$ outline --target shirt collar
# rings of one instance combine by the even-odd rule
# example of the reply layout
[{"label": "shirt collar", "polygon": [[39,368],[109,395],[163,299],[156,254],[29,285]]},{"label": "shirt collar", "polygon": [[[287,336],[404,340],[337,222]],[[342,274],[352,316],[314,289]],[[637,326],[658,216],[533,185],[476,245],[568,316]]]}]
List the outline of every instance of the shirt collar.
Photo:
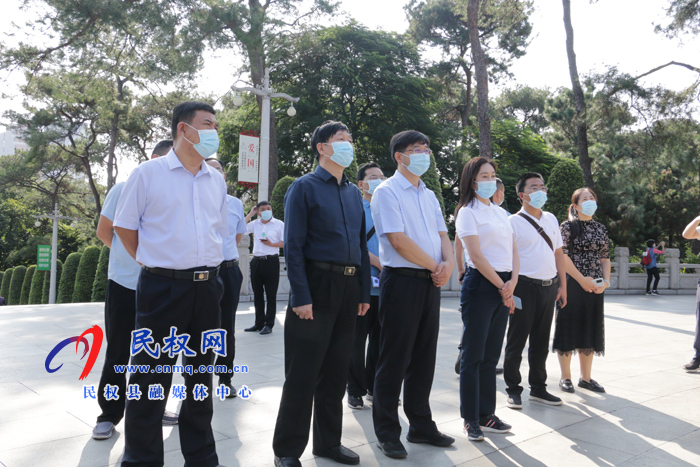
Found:
[{"label": "shirt collar", "polygon": [[488,203],[491,203],[487,205],[483,203],[478,199],[475,197],[472,202],[476,204],[477,208],[480,210],[487,210],[492,209],[495,204],[491,202]]},{"label": "shirt collar", "polygon": [[[404,175],[397,170],[394,175],[400,187],[405,190],[411,188],[416,188]],[[426,187],[422,179],[419,179],[419,183],[417,189],[419,191]]]},{"label": "shirt collar", "polygon": [[[180,167],[186,170],[172,148],[171,149],[166,156],[164,156],[170,170],[173,170]],[[214,169],[209,166],[204,160],[202,160],[200,170],[201,173],[206,174],[211,174]]]},{"label": "shirt collar", "polygon": [[[327,182],[332,179],[337,182],[337,179],[329,172],[325,169],[319,164],[316,169],[315,172],[323,181]],[[341,179],[341,185],[344,185],[348,183],[348,179],[344,172]]]}]

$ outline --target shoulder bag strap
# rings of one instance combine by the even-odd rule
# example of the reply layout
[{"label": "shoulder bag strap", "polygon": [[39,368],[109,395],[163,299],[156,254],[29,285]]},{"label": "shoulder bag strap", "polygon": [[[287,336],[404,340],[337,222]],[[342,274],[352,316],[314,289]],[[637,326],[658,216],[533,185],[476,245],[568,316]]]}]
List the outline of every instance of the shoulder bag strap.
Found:
[{"label": "shoulder bag strap", "polygon": [[552,251],[554,250],[552,241],[549,237],[544,231],[541,226],[539,226],[536,222],[526,215],[521,212],[516,213],[526,220],[531,224],[543,238]]},{"label": "shoulder bag strap", "polygon": [[373,226],[367,234],[367,241],[368,241],[372,238],[375,233],[375,227]]}]

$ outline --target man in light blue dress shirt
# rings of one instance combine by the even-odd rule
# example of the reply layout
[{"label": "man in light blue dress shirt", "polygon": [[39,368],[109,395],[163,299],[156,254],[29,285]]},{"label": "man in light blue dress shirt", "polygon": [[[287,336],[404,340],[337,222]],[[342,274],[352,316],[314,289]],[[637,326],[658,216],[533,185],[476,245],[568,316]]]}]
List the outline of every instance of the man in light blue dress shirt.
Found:
[{"label": "man in light blue dress shirt", "polygon": [[[186,102],[175,107],[172,121],[173,149],[166,156],[141,164],[130,174],[119,200],[114,226],[125,248],[143,267],[138,280],[136,296],[136,329],[149,332],[148,339],[136,352],[132,343],[132,365],[174,365],[178,353],[183,353],[183,364],[198,369],[213,364],[214,349],[202,349],[203,333],[218,330],[220,323],[220,302],[224,288],[218,272],[224,258],[222,244],[228,233],[226,186],[222,175],[206,164],[204,159],[213,155],[218,148],[217,124],[214,110],[208,103]],[[128,383],[142,393],[126,402],[125,450],[121,466],[163,465],[164,459],[162,431],[160,417],[165,405],[163,393],[169,393],[172,380],[171,372],[133,372]],[[184,372],[185,393],[179,417],[180,447],[187,466],[217,467],[218,461],[211,423],[213,405],[212,374],[207,371]],[[179,342],[175,353],[166,351],[166,340]]]},{"label": "man in light blue dress shirt", "polygon": [[[218,356],[215,363],[217,369],[221,364],[228,370],[224,372],[217,372],[219,379],[219,386],[223,385],[229,387],[229,393],[226,398],[236,398],[236,390],[232,385],[231,381],[233,374],[233,363],[235,356],[235,320],[243,278],[239,265],[239,257],[238,246],[242,236],[247,230],[243,205],[239,199],[227,194],[228,223],[229,233],[224,240],[223,249],[224,260],[221,265],[220,276],[224,284],[224,292],[221,302],[221,327],[226,330],[226,341],[227,352],[226,356]],[[207,158],[206,163],[221,173],[225,180],[226,175],[220,162],[215,158]]]},{"label": "man in light blue dress shirt", "polygon": [[[93,438],[99,440],[111,438],[115,426],[123,418],[126,400],[126,374],[115,372],[115,365],[125,365],[129,364],[131,335],[135,322],[135,299],[136,287],[141,267],[126,251],[113,229],[113,222],[118,201],[125,183],[121,182],[114,185],[105,198],[97,229],[97,235],[110,250],[108,273],[108,281],[105,300],[105,336],[108,344],[97,394],[101,411],[93,431]],[[163,140],[157,144],[152,153],[152,159],[167,154],[172,147],[172,140]],[[164,425],[177,425],[177,415],[165,410],[162,421]],[[105,385],[117,386],[118,399],[106,398],[105,393]]]},{"label": "man in light blue dress shirt", "polygon": [[397,172],[375,189],[371,203],[371,211],[379,241],[379,257],[383,268],[380,281],[379,317],[380,327],[380,348],[373,394],[373,419],[379,447],[387,457],[404,458],[408,454],[400,440],[401,428],[398,415],[399,399],[402,383],[404,387],[404,411],[409,421],[407,441],[445,447],[453,444],[455,439],[439,432],[431,414],[429,399],[434,374],[439,326],[440,287],[448,282],[454,265],[453,252],[441,208],[435,195],[420,178],[429,168],[431,154],[428,137],[417,131],[405,131],[395,135],[390,142],[391,155],[397,164]]}]

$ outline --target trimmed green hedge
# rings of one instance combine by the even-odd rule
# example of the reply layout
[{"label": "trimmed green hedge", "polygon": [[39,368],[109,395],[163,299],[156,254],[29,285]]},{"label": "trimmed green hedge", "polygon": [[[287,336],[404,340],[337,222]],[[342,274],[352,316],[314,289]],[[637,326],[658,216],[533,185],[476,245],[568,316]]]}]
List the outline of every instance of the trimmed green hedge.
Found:
[{"label": "trimmed green hedge", "polygon": [[103,302],[105,301],[108,278],[108,270],[110,249],[105,244],[101,250],[93,284],[92,285],[92,289],[91,302]]},{"label": "trimmed green hedge", "polygon": [[71,303],[74,290],[75,281],[80,261],[82,254],[75,252],[69,255],[66,260],[57,295],[56,303]]},{"label": "trimmed green hedge", "polygon": [[8,305],[19,305],[20,303],[21,292],[24,279],[27,270],[26,266],[18,266],[15,267],[10,285],[9,296],[7,301]]},{"label": "trimmed green hedge", "polygon": [[585,186],[583,172],[577,161],[572,159],[562,159],[553,168],[547,183],[549,189],[546,209],[554,214],[561,223],[568,218],[568,210],[573,192],[578,189]]},{"label": "trimmed green hedge", "polygon": [[45,276],[51,272],[49,271],[36,271],[33,276],[30,290],[28,304],[42,304],[42,297],[43,285]]},{"label": "trimmed green hedge", "polygon": [[29,304],[29,297],[32,281],[36,271],[36,265],[32,265],[27,268],[22,286],[20,298],[20,304],[23,305]]},{"label": "trimmed green hedge", "polygon": [[272,192],[270,201],[274,217],[277,219],[284,221],[284,198],[288,189],[296,179],[296,178],[290,176],[286,176],[280,179],[279,179]]},{"label": "trimmed green hedge", "polygon": [[10,268],[4,271],[2,282],[0,285],[0,296],[4,297],[7,304],[9,294],[10,284],[14,269]]},{"label": "trimmed green hedge", "polygon": [[76,275],[72,298],[72,303],[91,302],[92,288],[101,251],[99,247],[95,246],[91,246],[86,248],[81,257]]},{"label": "trimmed green hedge", "polygon": [[[46,271],[45,279],[43,284],[42,295],[42,304],[49,304],[50,284],[50,271]],[[63,264],[61,260],[57,260],[56,286],[56,296],[58,296],[58,288],[60,283]]]}]

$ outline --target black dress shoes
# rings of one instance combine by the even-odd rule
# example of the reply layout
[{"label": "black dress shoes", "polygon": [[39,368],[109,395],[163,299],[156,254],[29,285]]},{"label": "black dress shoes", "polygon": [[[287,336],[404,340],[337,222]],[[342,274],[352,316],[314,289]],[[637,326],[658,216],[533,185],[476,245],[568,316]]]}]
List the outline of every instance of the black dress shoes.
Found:
[{"label": "black dress shoes", "polygon": [[336,462],[347,465],[358,465],[360,462],[360,457],[356,453],[341,445],[324,451],[313,450],[312,452],[315,456],[328,458]]},{"label": "black dress shoes", "polygon": [[565,379],[560,381],[559,385],[562,391],[570,393],[574,393],[575,391],[571,380],[569,379]]},{"label": "black dress shoes", "polygon": [[579,379],[578,386],[582,388],[601,393],[605,393],[605,389],[598,383],[594,380],[590,378],[590,381],[586,381],[582,379]]},{"label": "black dress shoes", "polygon": [[275,456],[274,463],[275,467],[301,467],[301,464],[298,458],[290,457],[279,457]]},{"label": "black dress shoes", "polygon": [[398,459],[406,458],[408,454],[404,447],[402,443],[398,440],[391,440],[384,442],[378,441],[378,446],[381,451],[388,457]]},{"label": "black dress shoes", "polygon": [[412,433],[409,429],[409,433],[407,435],[407,440],[412,443],[428,444],[439,447],[446,447],[452,445],[455,441],[455,439],[447,435],[443,434],[438,431],[430,434],[420,434]]},{"label": "black dress shoes", "polygon": [[261,335],[266,335],[272,333],[272,328],[266,325],[263,328],[260,332]]},{"label": "black dress shoes", "polygon": [[252,327],[244,329],[244,332],[258,332],[262,330],[264,328],[261,326],[254,325]]}]

